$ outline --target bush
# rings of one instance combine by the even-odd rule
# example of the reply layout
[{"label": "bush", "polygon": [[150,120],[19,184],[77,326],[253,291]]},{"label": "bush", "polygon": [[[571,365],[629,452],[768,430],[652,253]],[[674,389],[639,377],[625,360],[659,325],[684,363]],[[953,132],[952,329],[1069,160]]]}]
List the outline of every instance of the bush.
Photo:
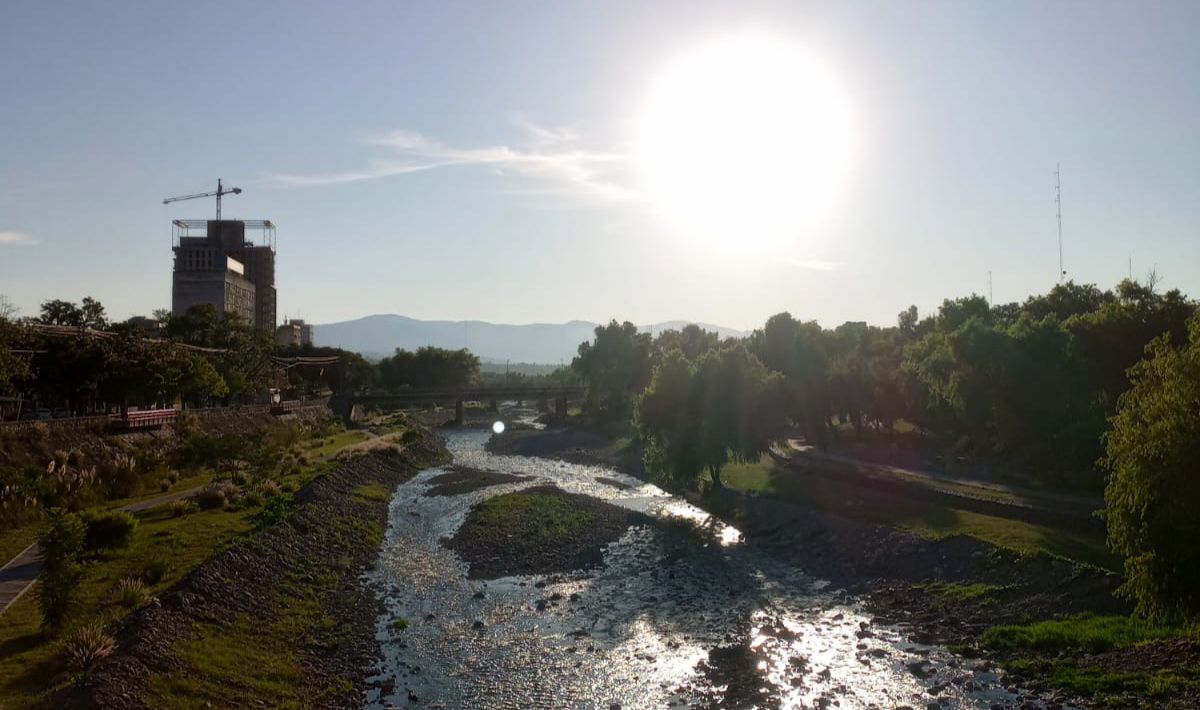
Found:
[{"label": "bush", "polygon": [[192,513],[195,505],[192,501],[185,499],[178,499],[171,502],[169,506],[172,516],[177,518],[185,516]]},{"label": "bush", "polygon": [[119,605],[128,609],[133,609],[149,603],[153,598],[147,586],[142,580],[134,578],[123,578],[118,583],[115,589],[114,596]]},{"label": "bush", "polygon": [[159,485],[160,491],[164,493],[170,490],[172,483],[169,479],[164,478],[159,481]]},{"label": "bush", "polygon": [[208,509],[225,508],[240,492],[240,488],[231,481],[222,481],[212,483],[202,489],[194,498],[201,509]]},{"label": "bush", "polygon": [[106,468],[104,475],[114,496],[120,498],[132,496],[140,492],[142,487],[142,480],[138,473],[138,466],[135,457],[119,454],[114,459]]},{"label": "bush", "polygon": [[138,524],[137,519],[129,513],[124,511],[108,511],[104,512],[85,514],[84,519],[86,526],[85,548],[90,551],[111,550],[126,547],[130,542]]},{"label": "bush", "polygon": [[266,498],[271,498],[280,495],[283,491],[278,482],[269,479],[260,483],[258,487],[259,493]]},{"label": "bush", "polygon": [[243,505],[250,507],[260,507],[265,503],[265,499],[261,492],[257,489],[253,489],[243,495],[242,500]]},{"label": "bush", "polygon": [[155,554],[148,559],[143,566],[138,578],[148,585],[157,585],[169,574],[172,568],[170,561],[161,554]]},{"label": "bush", "polygon": [[98,624],[88,624],[73,631],[64,641],[61,648],[61,654],[64,665],[73,670],[84,670],[99,661],[109,656],[115,648],[115,640]]}]

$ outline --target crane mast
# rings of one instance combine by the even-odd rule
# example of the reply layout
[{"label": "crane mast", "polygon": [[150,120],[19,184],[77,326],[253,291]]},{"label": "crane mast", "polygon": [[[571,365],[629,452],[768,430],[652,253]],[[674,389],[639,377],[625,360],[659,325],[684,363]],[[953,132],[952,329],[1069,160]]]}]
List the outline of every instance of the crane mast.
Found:
[{"label": "crane mast", "polygon": [[218,184],[216,192],[209,192],[165,198],[162,204],[166,204],[181,201],[216,196],[216,221],[222,220],[221,211],[221,206],[222,196],[228,194],[240,194],[243,189],[236,187],[226,189],[223,187],[222,180],[218,177]]}]

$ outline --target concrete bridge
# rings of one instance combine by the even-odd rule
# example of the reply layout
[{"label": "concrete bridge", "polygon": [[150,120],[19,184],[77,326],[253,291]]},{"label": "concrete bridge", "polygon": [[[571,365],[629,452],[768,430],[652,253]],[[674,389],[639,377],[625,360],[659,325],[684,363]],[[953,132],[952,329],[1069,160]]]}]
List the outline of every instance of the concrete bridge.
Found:
[{"label": "concrete bridge", "polygon": [[452,401],[455,405],[455,420],[460,426],[464,421],[464,403],[468,401],[555,401],[555,416],[561,419],[566,417],[568,401],[582,399],[586,389],[582,386],[476,386],[478,387],[409,389],[390,394],[354,395],[337,397],[330,401],[330,407],[337,413],[350,418],[355,406],[390,406],[447,405]]}]

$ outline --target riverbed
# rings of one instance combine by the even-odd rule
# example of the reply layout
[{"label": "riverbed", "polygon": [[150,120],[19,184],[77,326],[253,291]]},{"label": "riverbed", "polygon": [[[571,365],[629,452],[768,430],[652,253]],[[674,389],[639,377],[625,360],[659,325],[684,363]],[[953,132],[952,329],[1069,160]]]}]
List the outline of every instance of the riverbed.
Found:
[{"label": "riverbed", "polygon": [[[529,478],[456,495],[428,497],[429,480],[446,472],[442,467],[428,469],[398,487],[390,504],[389,525],[378,564],[367,580],[380,594],[387,611],[376,621],[381,660],[365,705],[370,708],[401,707],[592,708],[741,707],[942,708],[1014,707],[1030,700],[1006,689],[1004,680],[988,663],[961,658],[943,648],[911,643],[898,628],[876,623],[856,599],[747,543],[738,531],[652,485],[603,467],[489,453],[483,449],[490,431],[449,432],[446,443],[457,465]],[[606,549],[601,566],[564,574],[471,581],[466,563],[440,542],[454,535],[473,505],[487,497],[550,483],[569,493],[588,495],[651,516],[657,524],[634,526]]]}]

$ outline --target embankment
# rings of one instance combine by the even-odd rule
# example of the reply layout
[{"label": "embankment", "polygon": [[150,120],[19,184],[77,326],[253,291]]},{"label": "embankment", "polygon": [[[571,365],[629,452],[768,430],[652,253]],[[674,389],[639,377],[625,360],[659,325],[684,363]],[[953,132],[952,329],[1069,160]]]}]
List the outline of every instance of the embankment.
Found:
[{"label": "embankment", "polygon": [[365,679],[376,660],[375,621],[382,609],[372,590],[364,587],[359,577],[375,562],[385,529],[391,491],[418,471],[446,459],[445,448],[437,437],[425,431],[420,438],[409,438],[404,448],[388,452],[376,451],[350,459],[300,489],[290,508],[264,516],[260,530],[196,569],[153,604],[132,615],[119,627],[116,652],[44,705],[48,708],[298,707],[361,708]]}]

